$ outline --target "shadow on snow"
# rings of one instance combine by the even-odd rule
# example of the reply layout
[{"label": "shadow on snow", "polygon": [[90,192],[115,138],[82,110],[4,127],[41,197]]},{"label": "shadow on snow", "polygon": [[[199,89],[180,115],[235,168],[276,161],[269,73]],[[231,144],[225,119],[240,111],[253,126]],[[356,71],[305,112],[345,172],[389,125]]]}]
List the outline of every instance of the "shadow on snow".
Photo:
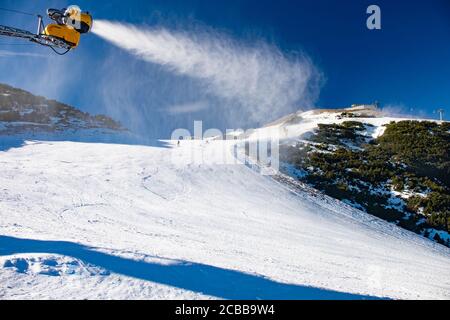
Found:
[{"label": "shadow on snow", "polygon": [[76,142],[83,143],[93,143],[116,144],[126,145],[147,146],[163,148],[171,148],[171,145],[163,141],[155,139],[146,139],[125,134],[109,135],[96,134],[89,135],[77,134],[69,135],[47,134],[25,135],[14,135],[10,136],[4,135],[0,135],[0,152],[16,148],[20,148],[27,145],[29,143]]},{"label": "shadow on snow", "polygon": [[284,299],[288,300],[317,299],[347,300],[352,299],[373,299],[373,297],[334,291],[298,285],[279,283],[263,277],[233,270],[229,270],[204,264],[192,263],[184,261],[173,261],[174,263],[168,265],[134,260],[108,254],[97,251],[93,248],[71,242],[30,240],[4,236],[0,236],[0,256],[31,253],[44,253],[68,256],[76,258],[118,274],[170,286],[224,299],[242,299],[246,300],[261,299]]}]

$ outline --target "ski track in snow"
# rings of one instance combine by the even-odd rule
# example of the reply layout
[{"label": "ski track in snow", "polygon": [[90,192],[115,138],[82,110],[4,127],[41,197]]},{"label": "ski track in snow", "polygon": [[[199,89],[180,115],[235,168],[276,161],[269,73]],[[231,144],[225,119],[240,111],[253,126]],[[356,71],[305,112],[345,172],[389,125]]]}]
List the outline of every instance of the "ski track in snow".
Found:
[{"label": "ski track in snow", "polygon": [[225,141],[184,141],[180,148],[168,142],[169,147],[160,147],[68,142],[39,142],[0,152],[0,298],[79,299],[280,299],[346,299],[376,297],[399,299],[450,299],[450,250],[316,192],[281,174],[273,178],[260,175],[244,165],[201,165],[185,163],[182,159],[194,149],[203,151],[204,158],[213,159],[225,150],[230,153],[235,142]]}]

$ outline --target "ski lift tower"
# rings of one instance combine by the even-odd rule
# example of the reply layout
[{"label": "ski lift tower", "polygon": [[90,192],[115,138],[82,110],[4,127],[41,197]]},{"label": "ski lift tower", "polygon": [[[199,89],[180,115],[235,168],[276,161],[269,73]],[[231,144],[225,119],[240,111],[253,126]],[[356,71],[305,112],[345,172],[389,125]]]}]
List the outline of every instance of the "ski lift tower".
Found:
[{"label": "ski lift tower", "polygon": [[439,113],[440,117],[440,121],[444,121],[443,120],[444,109],[442,108],[439,109],[435,111],[438,113]]}]

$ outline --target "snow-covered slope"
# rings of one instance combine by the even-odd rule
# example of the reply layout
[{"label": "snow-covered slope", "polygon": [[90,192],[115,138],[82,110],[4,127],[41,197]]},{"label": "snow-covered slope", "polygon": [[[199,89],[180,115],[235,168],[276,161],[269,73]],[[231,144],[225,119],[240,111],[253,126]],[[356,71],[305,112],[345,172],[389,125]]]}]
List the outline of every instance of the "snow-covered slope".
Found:
[{"label": "snow-covered slope", "polygon": [[[258,139],[271,138],[274,134],[278,134],[278,138],[282,141],[297,140],[308,135],[321,124],[338,124],[352,120],[372,125],[374,128],[368,128],[367,137],[376,138],[382,135],[385,129],[384,125],[393,121],[397,122],[411,119],[412,118],[396,117],[384,113],[380,110],[373,107],[364,105],[364,106],[341,109],[321,109],[306,111],[301,111],[291,114],[271,123],[266,126],[252,131],[248,139]],[[434,121],[427,119],[413,119],[419,121],[423,120]]]},{"label": "snow-covered slope", "polygon": [[[399,224],[410,230],[443,244],[450,245],[450,237],[448,232],[440,226],[436,227],[432,224],[427,224],[430,220],[430,210],[437,210],[436,206],[428,210],[428,216],[422,213],[425,207],[430,207],[425,203],[418,209],[413,207],[408,199],[415,196],[426,197],[429,190],[416,188],[413,192],[408,185],[401,190],[396,191],[392,185],[391,181],[378,181],[382,184],[375,185],[368,181],[362,181],[363,177],[339,173],[339,168],[327,169],[320,165],[320,160],[314,163],[309,156],[315,152],[322,153],[324,147],[328,154],[341,148],[357,153],[367,148],[367,143],[371,143],[384,134],[391,123],[408,122],[414,121],[418,124],[428,122],[430,126],[446,124],[436,120],[399,117],[394,117],[371,105],[362,105],[343,109],[321,109],[304,112],[300,111],[284,117],[264,127],[240,135],[240,137],[255,141],[276,136],[280,142],[283,161],[282,171],[326,192],[324,186],[316,183],[317,175],[307,176],[313,172],[325,175],[330,173],[339,176],[341,180],[328,181],[329,185],[343,183],[349,188],[358,191],[352,201],[352,192],[342,193],[330,191],[334,188],[328,188],[328,194],[336,196],[357,208]],[[333,126],[351,125],[363,125],[354,138],[341,138],[338,132],[333,132]],[[368,209],[374,203],[382,208],[395,208],[399,215],[404,215],[401,221],[389,216],[390,212],[372,208]],[[431,145],[427,145],[427,152],[434,152],[438,163],[446,163],[445,155],[440,156],[432,149]],[[333,141],[322,138],[318,143],[316,139],[319,133],[323,135],[326,130],[337,141]],[[307,146],[313,150],[308,156],[300,152],[296,153],[291,150],[303,150]],[[398,169],[395,174],[399,179],[404,179],[411,173],[405,174]],[[402,167],[414,172],[414,168],[408,167],[403,162]],[[364,195],[364,187],[370,188],[369,194]],[[379,197],[390,197],[387,203]],[[363,190],[359,189],[358,183],[363,184]],[[397,158],[397,162],[407,160],[402,158]],[[347,173],[354,169],[349,165]],[[442,199],[434,202],[445,203]],[[414,162],[419,163],[419,156]],[[303,157],[302,161],[298,160],[299,156]],[[412,149],[413,145],[405,147]],[[445,183],[439,182],[445,188]],[[412,221],[408,226],[407,220]]]},{"label": "snow-covered slope", "polygon": [[114,132],[125,131],[120,124],[109,117],[102,115],[98,115],[94,116],[79,110],[73,107],[54,100],[49,100],[43,97],[34,95],[26,91],[19,89],[0,83],[0,135],[17,135],[27,133],[28,135],[33,134],[66,134],[70,132],[85,130],[88,131],[98,130]]},{"label": "snow-covered slope", "polygon": [[[244,165],[213,165],[215,158],[224,153],[232,156],[233,141],[183,141],[180,147],[170,142],[149,146],[89,143],[34,141],[21,147],[0,150],[0,299],[28,298],[131,298],[146,299],[169,298],[238,298],[245,299],[284,298],[293,299],[382,297],[404,299],[450,299],[450,250],[331,199],[260,175]],[[201,165],[187,161],[194,151],[201,153],[208,163]],[[293,135],[306,128],[292,128]]]}]

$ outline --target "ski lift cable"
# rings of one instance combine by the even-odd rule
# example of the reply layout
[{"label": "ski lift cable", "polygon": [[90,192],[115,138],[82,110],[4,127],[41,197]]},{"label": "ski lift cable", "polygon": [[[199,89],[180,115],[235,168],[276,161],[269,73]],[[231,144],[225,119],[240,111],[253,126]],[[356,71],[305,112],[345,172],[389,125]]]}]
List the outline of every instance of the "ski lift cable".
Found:
[{"label": "ski lift cable", "polygon": [[37,16],[37,14],[35,14],[27,12],[11,9],[3,8],[1,8],[0,6],[0,11],[10,12],[13,13],[26,15],[31,16]]},{"label": "ski lift cable", "polygon": [[10,43],[0,43],[0,46],[33,46],[35,45],[31,43],[29,44]]}]

